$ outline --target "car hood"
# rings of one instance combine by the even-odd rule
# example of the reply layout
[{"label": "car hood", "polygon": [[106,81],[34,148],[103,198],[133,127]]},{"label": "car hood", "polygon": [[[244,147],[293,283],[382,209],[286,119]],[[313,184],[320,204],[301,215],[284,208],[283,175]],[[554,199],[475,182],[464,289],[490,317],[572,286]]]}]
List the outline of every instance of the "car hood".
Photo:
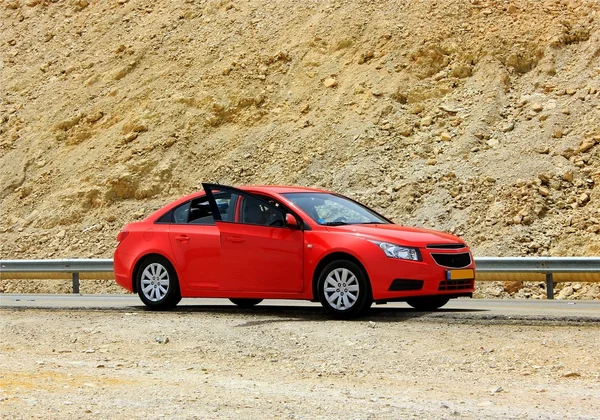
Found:
[{"label": "car hood", "polygon": [[376,240],[389,242],[401,245],[416,247],[423,247],[434,244],[466,244],[463,240],[458,237],[447,233],[431,230],[403,226],[390,224],[372,225],[364,225],[357,224],[353,225],[331,226],[326,228],[332,233],[350,234],[364,237],[366,239]]}]

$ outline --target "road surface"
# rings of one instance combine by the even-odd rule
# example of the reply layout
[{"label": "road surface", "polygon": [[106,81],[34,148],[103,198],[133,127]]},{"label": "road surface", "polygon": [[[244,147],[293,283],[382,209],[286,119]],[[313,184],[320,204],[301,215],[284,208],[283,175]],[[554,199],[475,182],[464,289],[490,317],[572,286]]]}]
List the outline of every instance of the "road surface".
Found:
[{"label": "road surface", "polygon": [[[392,303],[384,305],[374,305],[368,317],[385,319],[394,318],[412,318],[417,317],[424,320],[432,319],[436,320],[493,321],[515,322],[522,320],[533,322],[566,323],[579,322],[600,323],[600,301],[533,300],[466,299],[453,299],[443,308],[434,312],[417,312],[404,303]],[[80,295],[0,294],[0,308],[75,309],[128,311],[145,309],[137,295]],[[249,311],[267,316],[272,315],[314,318],[325,317],[319,304],[305,301],[275,300],[266,300]],[[178,312],[233,313],[241,310],[225,299],[183,299],[174,311]]]}]

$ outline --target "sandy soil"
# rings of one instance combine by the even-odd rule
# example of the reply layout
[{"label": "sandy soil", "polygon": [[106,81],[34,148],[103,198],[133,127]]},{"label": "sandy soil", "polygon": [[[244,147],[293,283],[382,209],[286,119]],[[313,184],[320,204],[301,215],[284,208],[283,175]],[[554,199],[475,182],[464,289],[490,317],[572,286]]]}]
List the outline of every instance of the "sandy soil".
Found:
[{"label": "sandy soil", "polygon": [[250,312],[231,307],[195,308],[169,313],[122,310],[1,310],[0,346],[0,417],[5,418],[239,418],[456,418],[593,419],[600,411],[600,326],[593,324],[569,326],[529,325],[525,322],[511,325],[471,321],[467,323],[420,319],[418,312],[381,312],[361,321],[339,322],[326,320],[319,309],[257,308]]}]

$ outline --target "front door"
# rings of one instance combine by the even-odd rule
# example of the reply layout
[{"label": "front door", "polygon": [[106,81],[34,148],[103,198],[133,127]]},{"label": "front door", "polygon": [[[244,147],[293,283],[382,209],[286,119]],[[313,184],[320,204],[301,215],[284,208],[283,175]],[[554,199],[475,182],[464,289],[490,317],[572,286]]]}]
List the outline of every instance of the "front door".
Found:
[{"label": "front door", "polygon": [[218,285],[220,290],[235,292],[298,293],[304,290],[303,273],[303,233],[301,229],[286,227],[285,222],[285,212],[265,200],[249,193],[229,187],[205,184],[204,187],[210,202],[217,206],[217,200],[211,198],[223,194],[231,193],[237,196],[234,221],[215,220],[220,234],[222,275]]}]

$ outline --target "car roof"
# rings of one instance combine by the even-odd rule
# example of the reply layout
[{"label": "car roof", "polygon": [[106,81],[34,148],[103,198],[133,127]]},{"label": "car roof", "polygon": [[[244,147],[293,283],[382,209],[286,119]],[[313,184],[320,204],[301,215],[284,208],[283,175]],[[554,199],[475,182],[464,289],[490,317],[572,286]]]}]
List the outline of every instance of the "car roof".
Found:
[{"label": "car roof", "polygon": [[250,192],[255,192],[274,193],[278,194],[293,193],[310,192],[325,193],[329,193],[329,191],[313,188],[297,186],[263,185],[253,185],[249,186],[245,186],[235,187],[239,189]]},{"label": "car roof", "polygon": [[[278,186],[253,185],[249,186],[239,186],[231,187],[252,193],[278,194],[310,192],[317,193],[331,193],[331,192],[323,190],[312,188],[296,186]],[[164,214],[167,209],[171,209],[190,200],[204,195],[204,190],[200,190],[193,193],[181,197],[165,206],[148,216],[148,218],[154,218],[160,214]]]}]

